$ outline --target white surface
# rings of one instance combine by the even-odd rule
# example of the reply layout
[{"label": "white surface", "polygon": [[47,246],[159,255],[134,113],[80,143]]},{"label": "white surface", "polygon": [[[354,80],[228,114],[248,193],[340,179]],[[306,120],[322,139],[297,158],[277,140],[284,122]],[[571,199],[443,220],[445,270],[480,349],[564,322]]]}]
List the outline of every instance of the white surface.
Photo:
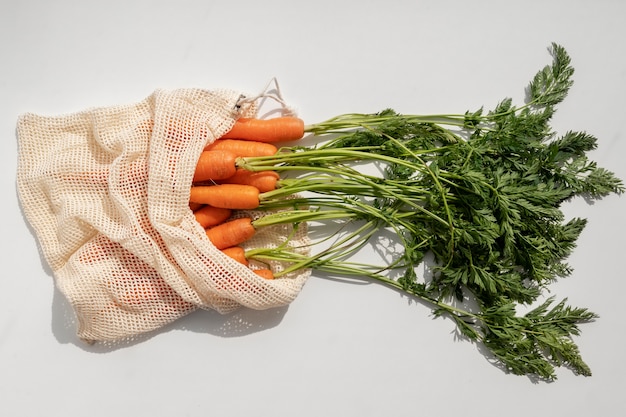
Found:
[{"label": "white surface", "polygon": [[579,200],[567,206],[567,213],[590,219],[571,261],[576,273],[553,288],[555,295],[601,314],[600,320],[584,326],[577,341],[595,376],[586,379],[560,369],[558,382],[536,384],[527,378],[505,374],[491,364],[475,345],[454,340],[450,321],[432,319],[427,309],[377,285],[351,285],[313,277],[289,308],[264,312],[241,311],[227,316],[197,311],[139,343],[112,350],[86,346],[75,339],[72,311],[56,289],[18,206],[15,189],[17,116],[25,111],[54,115],[99,106],[137,102],[158,88],[198,87],[239,89],[253,93],[260,91],[271,77],[277,76],[287,100],[311,123],[348,111],[376,111],[388,106],[405,113],[461,112],[492,106],[507,96],[520,100],[528,80],[550,59],[546,49],[552,40],[566,46],[576,69],[574,88],[553,119],[556,130],[585,130],[600,138],[599,149],[591,155],[603,166],[625,179],[626,49],[626,3],[620,0],[572,1],[312,1],[305,3],[290,1],[53,1],[5,1],[0,7],[0,117],[4,227],[0,253],[4,270],[0,283],[0,414],[4,416],[91,416],[130,415],[153,416],[406,416],[499,415],[616,416],[626,411],[623,302],[626,285],[623,272],[626,197],[611,196],[591,206]]}]

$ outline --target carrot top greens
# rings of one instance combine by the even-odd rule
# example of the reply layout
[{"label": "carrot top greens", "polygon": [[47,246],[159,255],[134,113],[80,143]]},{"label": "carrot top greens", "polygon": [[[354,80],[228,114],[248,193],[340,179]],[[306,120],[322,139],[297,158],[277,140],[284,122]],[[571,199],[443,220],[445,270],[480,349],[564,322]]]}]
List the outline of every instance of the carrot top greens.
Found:
[{"label": "carrot top greens", "polygon": [[[487,347],[494,359],[511,373],[533,375],[549,380],[556,378],[555,367],[564,366],[581,375],[591,374],[572,337],[579,334],[579,324],[595,319],[595,313],[544,297],[548,285],[573,273],[566,262],[587,222],[581,218],[566,219],[560,205],[576,196],[593,199],[625,191],[621,180],[589,159],[587,153],[597,147],[597,139],[588,133],[570,131],[558,137],[549,124],[557,105],[568,95],[574,71],[564,47],[551,44],[552,63],[538,72],[528,85],[526,103],[516,107],[510,98],[502,101],[491,111],[479,110],[456,115],[402,115],[388,109],[376,114],[345,114],[305,128],[307,132],[327,140],[314,148],[283,148],[274,156],[240,159],[238,165],[251,170],[273,169],[294,176],[280,181],[279,189],[261,195],[261,208],[273,208],[289,205],[293,210],[266,215],[258,224],[312,221],[350,223],[353,227],[320,252],[307,257],[282,248],[253,250],[248,255],[260,260],[278,259],[292,263],[294,269],[307,267],[333,275],[374,279],[432,304],[435,314],[452,317],[462,335]],[[350,260],[352,254],[374,241],[380,230],[393,231],[403,250],[387,266],[361,264]],[[380,174],[362,174],[358,164],[372,162],[381,168]],[[432,276],[420,277],[415,270],[427,260]],[[307,193],[304,197],[288,199],[280,198],[295,193]],[[519,314],[520,306],[529,312]]]}]

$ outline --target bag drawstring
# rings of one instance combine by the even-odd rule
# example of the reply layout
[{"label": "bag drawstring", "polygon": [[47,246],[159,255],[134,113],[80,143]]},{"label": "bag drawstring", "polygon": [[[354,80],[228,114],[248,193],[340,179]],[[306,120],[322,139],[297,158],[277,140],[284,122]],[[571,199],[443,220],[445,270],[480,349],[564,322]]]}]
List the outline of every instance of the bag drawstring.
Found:
[{"label": "bag drawstring", "polygon": [[[263,90],[258,94],[256,96],[248,97],[242,94],[237,101],[233,109],[234,112],[238,115],[243,112],[250,109],[251,107],[259,104],[258,102],[267,99],[273,100],[279,104],[281,116],[296,116],[296,112],[292,107],[288,106],[282,95],[279,84],[275,76],[267,84]],[[272,89],[272,83],[274,86]]]}]

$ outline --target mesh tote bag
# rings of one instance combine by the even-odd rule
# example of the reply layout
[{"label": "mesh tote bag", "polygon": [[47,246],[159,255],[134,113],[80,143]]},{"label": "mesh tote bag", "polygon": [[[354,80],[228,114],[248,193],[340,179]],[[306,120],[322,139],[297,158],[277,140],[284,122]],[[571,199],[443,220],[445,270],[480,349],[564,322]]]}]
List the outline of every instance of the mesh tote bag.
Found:
[{"label": "mesh tote bag", "polygon": [[[228,131],[238,117],[256,116],[257,101],[244,98],[240,92],[224,90],[180,89],[171,91],[158,90],[142,101],[131,105],[96,108],[62,116],[20,115],[17,128],[19,146],[17,188],[23,212],[39,243],[41,254],[52,270],[56,286],[71,304],[77,319],[77,336],[86,341],[117,341],[157,329],[199,308],[228,313],[242,306],[261,310],[290,304],[300,292],[310,272],[302,269],[275,280],[264,280],[245,266],[231,259],[213,246],[189,207],[189,194],[196,163],[204,147]],[[278,246],[291,234],[288,244],[298,251],[307,251],[306,224],[294,230],[290,224],[262,228],[244,246],[248,248]],[[251,211],[235,215],[261,216],[260,212]],[[275,262],[270,267],[278,271],[285,266]]]}]

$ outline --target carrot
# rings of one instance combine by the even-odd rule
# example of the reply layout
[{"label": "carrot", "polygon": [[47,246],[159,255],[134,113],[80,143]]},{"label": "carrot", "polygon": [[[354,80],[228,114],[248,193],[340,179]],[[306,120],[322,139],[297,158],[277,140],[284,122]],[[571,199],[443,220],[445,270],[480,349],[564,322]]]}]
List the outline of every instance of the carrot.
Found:
[{"label": "carrot", "polygon": [[269,119],[241,118],[236,121],[232,129],[219,139],[234,139],[249,140],[263,142],[275,142],[296,140],[301,139],[304,135],[304,123],[302,119],[295,117],[278,117]]},{"label": "carrot", "polygon": [[227,178],[235,174],[236,172],[236,163],[237,155],[229,151],[223,150],[212,150],[210,151],[203,151],[200,156],[194,173],[193,182],[197,182],[211,180],[219,180]]},{"label": "carrot", "polygon": [[226,248],[225,248],[221,250],[224,254],[230,257],[240,263],[247,266],[249,265],[249,263],[245,255],[245,250],[240,246],[234,246]]},{"label": "carrot", "polygon": [[274,275],[273,272],[269,269],[257,269],[252,271],[264,279],[272,280],[274,279]]},{"label": "carrot", "polygon": [[206,234],[209,239],[217,249],[221,250],[241,244],[253,236],[257,232],[252,223],[252,219],[248,217],[244,217],[228,221],[216,226],[210,228],[206,230]]},{"label": "carrot", "polygon": [[218,139],[204,148],[205,151],[210,150],[224,150],[232,152],[240,157],[246,157],[269,156],[275,155],[279,151],[277,147],[270,143],[249,140],[229,139]]},{"label": "carrot", "polygon": [[237,184],[250,185],[256,187],[261,193],[275,190],[278,179],[280,178],[278,173],[270,170],[266,171],[260,171],[256,172],[241,168],[239,168],[234,175],[224,180],[219,181],[220,184]]},{"label": "carrot", "polygon": [[234,184],[220,184],[216,185],[196,185],[191,187],[189,201],[196,203],[201,203],[210,205],[214,207],[243,210],[248,209],[254,209],[258,207],[260,203],[259,198],[260,191],[255,187],[250,185]]},{"label": "carrot", "polygon": [[197,210],[203,207],[204,206],[203,204],[190,202],[189,204],[189,208],[193,211],[195,212]]},{"label": "carrot", "polygon": [[195,211],[194,215],[199,224],[204,228],[215,226],[223,222],[229,218],[232,214],[232,210],[225,208],[215,207],[208,205],[204,205],[203,207]]}]

